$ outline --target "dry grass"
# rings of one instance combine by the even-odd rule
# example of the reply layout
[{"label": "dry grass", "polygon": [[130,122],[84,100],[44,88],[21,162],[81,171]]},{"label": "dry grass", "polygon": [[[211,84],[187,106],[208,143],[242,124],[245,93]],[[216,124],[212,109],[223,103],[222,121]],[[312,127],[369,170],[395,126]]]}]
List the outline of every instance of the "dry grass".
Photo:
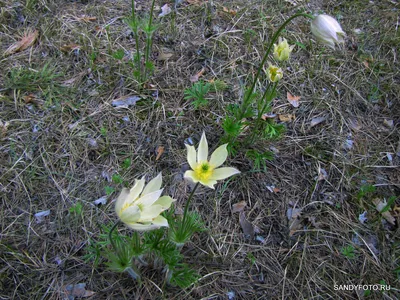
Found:
[{"label": "dry grass", "polygon": [[[171,16],[162,19],[160,28],[155,34],[152,58],[157,62],[151,90],[139,91],[127,59],[118,62],[110,54],[121,48],[128,54],[134,53],[134,42],[122,20],[130,11],[130,1],[74,1],[60,0],[0,1],[0,45],[2,53],[29,29],[39,29],[40,37],[33,47],[0,60],[0,120],[10,125],[0,128],[0,228],[0,299],[65,299],[65,286],[85,281],[87,289],[96,292],[93,299],[400,299],[399,273],[394,272],[400,265],[399,216],[394,227],[383,221],[373,207],[372,198],[386,198],[400,195],[400,149],[398,96],[400,92],[398,14],[397,1],[297,1],[300,6],[295,7],[285,1],[211,1],[207,4],[189,6],[184,0],[173,21]],[[252,163],[242,155],[230,160],[230,164],[240,169],[243,174],[218,186],[217,192],[200,188],[191,206],[200,213],[210,231],[196,235],[183,250],[186,262],[201,273],[201,279],[187,290],[162,285],[162,274],[156,270],[143,270],[145,279],[140,287],[129,276],[109,272],[103,263],[96,267],[83,259],[90,239],[100,235],[100,224],[110,224],[116,219],[111,201],[123,186],[109,180],[116,173],[131,186],[134,179],[146,175],[149,179],[162,170],[169,194],[177,199],[177,208],[184,207],[189,187],[182,179],[186,157],[184,140],[190,137],[196,142],[204,129],[211,145],[216,145],[223,133],[221,123],[227,104],[239,102],[247,78],[254,73],[273,30],[299,8],[315,13],[323,12],[338,17],[348,35],[346,48],[331,53],[315,43],[309,44],[309,31],[306,21],[298,19],[288,27],[285,37],[292,43],[296,41],[306,45],[307,51],[298,47],[286,67],[278,98],[274,101],[274,112],[280,114],[296,114],[295,120],[286,123],[287,131],[281,140],[262,143],[261,148],[274,149],[275,157],[264,172],[252,172]],[[189,78],[204,67],[206,71],[202,78],[223,80],[230,86],[227,91],[213,94],[206,109],[194,111],[190,102],[184,100],[183,90],[191,85]],[[244,199],[247,203],[246,218],[259,228],[263,243],[244,237],[236,214],[232,213],[232,205]],[[383,280],[393,288],[386,293],[373,292],[368,297],[353,291],[334,291],[334,284],[376,284]],[[128,109],[115,109],[110,102],[122,96],[139,94],[144,99]],[[299,230],[290,235],[287,212],[290,207],[302,208]],[[359,199],[357,194],[364,183],[377,186],[375,194]],[[97,207],[92,202],[104,195],[106,186],[114,188],[106,206]],[[286,90],[301,97],[301,106],[296,110],[285,100]],[[340,252],[348,244],[355,248],[355,258],[348,258]],[[50,209],[50,214],[39,224],[33,214]],[[362,225],[357,218],[364,210],[368,211],[368,222]],[[76,43],[81,49],[64,52],[59,48]],[[77,203],[84,205],[81,216],[70,212]],[[156,161],[157,146],[165,146],[165,153]],[[312,127],[311,123],[315,117],[325,117],[324,122]],[[173,53],[169,60],[158,60],[160,53]],[[137,1],[144,13],[150,1]],[[121,167],[127,157],[133,162],[130,168]],[[223,6],[235,10],[236,14],[223,13]],[[279,192],[271,193],[266,186],[279,187]],[[78,19],[83,15],[97,18],[92,21]],[[326,173],[324,180],[317,180],[322,168]],[[351,149],[344,147],[349,140],[354,141]],[[40,73],[47,64],[51,71]],[[35,82],[31,76],[42,74]],[[74,79],[67,87],[61,84]]]}]

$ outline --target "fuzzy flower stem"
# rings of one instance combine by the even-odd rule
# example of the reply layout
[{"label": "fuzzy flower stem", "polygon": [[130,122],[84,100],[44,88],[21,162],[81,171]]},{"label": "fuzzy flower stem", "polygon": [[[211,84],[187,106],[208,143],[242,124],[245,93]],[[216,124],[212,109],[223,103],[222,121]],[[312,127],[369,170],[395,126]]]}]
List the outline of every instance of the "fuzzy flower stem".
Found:
[{"label": "fuzzy flower stem", "polygon": [[118,220],[113,226],[109,232],[109,239],[111,243],[111,244],[115,251],[118,257],[119,257],[119,253],[118,248],[117,248],[115,243],[112,237],[112,234],[116,227],[119,225],[120,221]]},{"label": "fuzzy flower stem", "polygon": [[135,2],[136,1],[132,0],[132,22],[136,22],[134,29],[135,40],[136,48],[136,62],[138,69],[139,74],[141,74],[141,67],[140,56],[139,41],[138,30],[138,26],[136,18],[135,7]]},{"label": "fuzzy flower stem", "polygon": [[190,195],[189,196],[188,200],[186,204],[183,217],[182,222],[182,224],[185,224],[185,222],[189,206],[190,202],[193,197],[194,194],[200,183],[201,182],[197,182]]},{"label": "fuzzy flower stem", "polygon": [[[267,106],[270,102],[265,99],[265,102],[263,108],[259,111],[257,120],[259,121],[264,113],[264,112],[267,107]],[[278,83],[276,82],[275,82],[272,88],[272,92],[271,90],[270,95],[272,95],[274,94]],[[269,90],[266,90],[262,98],[263,100],[267,95],[267,91]]]},{"label": "fuzzy flower stem", "polygon": [[[256,121],[256,127],[254,128],[258,129],[258,127],[261,121],[262,116],[270,102],[265,99],[265,100],[264,104],[262,108],[258,113],[258,115]],[[250,144],[254,143],[256,136],[256,130],[254,130],[250,139]],[[278,82],[275,82],[272,87],[272,92],[271,90],[270,95],[273,95],[276,89]],[[268,86],[262,97],[262,101],[265,97],[266,98],[268,90],[270,86],[269,84]]]},{"label": "fuzzy flower stem", "polygon": [[152,38],[153,32],[152,34],[151,29],[153,18],[153,13],[155,4],[155,0],[153,0],[150,12],[149,19],[148,28],[150,32],[148,33],[147,40],[145,56],[145,79],[147,79],[147,66],[151,49],[152,43]]},{"label": "fuzzy flower stem", "polygon": [[[261,62],[260,66],[259,66],[255,77],[253,81],[250,89],[247,95],[247,97],[251,97],[258,79],[261,73],[263,67],[268,58],[268,57],[275,42],[278,38],[283,29],[294,19],[301,16],[306,17],[311,19],[315,18],[311,15],[304,13],[297,13],[286,20],[278,29],[273,36],[270,42],[267,50]],[[244,99],[244,103],[246,103],[248,99]]]}]

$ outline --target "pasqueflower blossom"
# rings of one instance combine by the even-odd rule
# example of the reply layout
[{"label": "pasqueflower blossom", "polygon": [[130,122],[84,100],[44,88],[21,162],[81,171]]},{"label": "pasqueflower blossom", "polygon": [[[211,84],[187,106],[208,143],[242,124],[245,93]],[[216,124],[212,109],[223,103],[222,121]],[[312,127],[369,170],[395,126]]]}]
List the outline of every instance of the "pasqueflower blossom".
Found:
[{"label": "pasqueflower blossom", "polygon": [[279,80],[283,78],[283,74],[282,69],[281,69],[278,67],[273,65],[269,65],[268,69],[267,70],[267,76],[270,81],[274,83],[279,81]]},{"label": "pasqueflower blossom", "polygon": [[285,61],[289,59],[290,58],[290,54],[292,51],[294,47],[294,45],[290,47],[286,39],[279,37],[279,42],[278,44],[274,44],[274,50],[273,54],[275,59],[279,61]]},{"label": "pasqueflower blossom", "polygon": [[161,173],[145,186],[145,179],[135,180],[135,184],[130,190],[125,188],[121,192],[116,202],[115,207],[116,212],[121,221],[131,228],[138,231],[145,231],[159,228],[163,226],[168,227],[168,223],[166,219],[160,215],[163,211],[168,209],[175,200],[168,196],[164,196],[160,197],[163,190],[161,189],[162,179]]},{"label": "pasqueflower blossom", "polygon": [[344,43],[344,39],[345,33],[342,29],[340,25],[333,17],[326,15],[318,15],[311,23],[311,31],[317,40],[323,44],[333,49],[334,49],[336,44]]},{"label": "pasqueflower blossom", "polygon": [[203,132],[197,152],[193,146],[186,145],[188,153],[187,154],[187,160],[192,170],[185,171],[184,177],[196,183],[198,182],[213,189],[218,180],[222,180],[241,172],[233,167],[225,167],[219,168],[226,160],[228,155],[227,146],[229,144],[225,144],[217,148],[211,155],[210,160],[208,160],[208,143],[204,132]]}]

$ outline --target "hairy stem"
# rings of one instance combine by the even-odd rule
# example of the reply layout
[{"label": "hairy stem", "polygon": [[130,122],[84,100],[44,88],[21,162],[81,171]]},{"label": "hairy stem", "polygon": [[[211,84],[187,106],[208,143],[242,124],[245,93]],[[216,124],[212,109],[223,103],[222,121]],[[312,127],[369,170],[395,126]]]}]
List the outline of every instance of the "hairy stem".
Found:
[{"label": "hairy stem", "polygon": [[308,14],[304,13],[297,13],[286,20],[278,29],[273,36],[270,42],[267,50],[261,62],[260,66],[259,66],[255,77],[253,81],[250,89],[247,95],[248,95],[249,98],[253,92],[258,79],[260,75],[264,65],[267,60],[268,57],[275,42],[278,38],[283,29],[294,19],[301,16],[306,17],[312,19],[314,19],[314,17]]},{"label": "hairy stem", "polygon": [[149,19],[148,28],[149,32],[147,34],[146,41],[145,60],[145,79],[147,79],[147,71],[148,73],[147,67],[149,59],[151,49],[152,45],[152,39],[153,33],[151,27],[152,27],[153,15],[154,8],[155,4],[155,0],[152,1],[152,2]]},{"label": "hairy stem", "polygon": [[[136,19],[135,7],[135,3],[134,0],[132,0],[132,23],[133,21],[136,25],[134,26],[134,30],[136,49],[136,57],[135,59],[139,74],[141,74],[141,67],[139,43],[138,27],[138,23]],[[141,81],[141,78],[139,78],[139,81]],[[142,76],[140,75],[139,75],[140,77]]]},{"label": "hairy stem", "polygon": [[194,194],[200,183],[198,182],[197,182],[190,195],[189,196],[188,200],[186,204],[183,217],[182,222],[182,224],[185,224],[187,214],[190,202],[193,197]]},{"label": "hairy stem", "polygon": [[118,220],[113,226],[109,232],[109,239],[111,244],[115,251],[118,256],[119,256],[119,252],[114,240],[113,241],[112,234],[113,232],[118,225],[119,225],[120,221]]}]

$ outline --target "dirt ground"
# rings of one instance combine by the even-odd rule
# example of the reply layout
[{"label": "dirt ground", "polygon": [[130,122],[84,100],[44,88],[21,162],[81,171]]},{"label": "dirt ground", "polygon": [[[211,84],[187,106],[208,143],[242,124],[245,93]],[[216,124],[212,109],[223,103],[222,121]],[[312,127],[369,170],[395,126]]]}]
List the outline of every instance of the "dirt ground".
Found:
[{"label": "dirt ground", "polygon": [[[155,22],[159,27],[155,33],[150,58],[155,64],[154,73],[142,89],[133,76],[132,59],[135,52],[135,39],[123,19],[131,14],[131,0],[97,0],[0,0],[0,202],[0,299],[79,299],[78,295],[68,291],[68,286],[84,283],[89,299],[400,299],[400,125],[399,2],[395,0],[366,1],[362,0],[230,1],[182,0],[176,7],[173,1],[156,1]],[[142,267],[143,281],[140,285],[127,275],[110,272],[102,258],[97,264],[87,258],[89,243],[101,236],[102,226],[115,223],[114,201],[124,185],[131,186],[136,178],[152,178],[162,170],[166,193],[176,199],[175,208],[178,212],[184,207],[191,187],[182,177],[187,167],[185,143],[189,138],[196,146],[204,130],[211,149],[216,149],[223,134],[222,124],[228,105],[240,103],[246,86],[254,75],[273,32],[289,17],[299,11],[315,14],[327,14],[337,18],[346,34],[345,45],[332,51],[312,39],[307,18],[298,18],[289,24],[283,35],[294,48],[290,61],[283,65],[284,77],[279,84],[277,97],[273,100],[272,111],[286,130],[279,139],[258,141],[257,149],[271,152],[272,158],[258,168],[243,152],[229,158],[227,164],[240,170],[241,174],[219,183],[215,191],[204,187],[197,190],[190,208],[200,214],[208,230],[195,235],[181,250],[186,263],[199,272],[200,279],[185,290],[165,283],[161,269]],[[225,82],[226,89],[208,94],[208,105],[194,110],[191,100],[184,99],[184,90],[192,86],[193,76],[200,72],[200,80]],[[375,285],[391,286],[388,291],[338,289],[339,285]],[[245,226],[232,205],[245,200],[244,215],[251,229],[250,236],[244,234]],[[38,37],[23,51],[9,50],[11,46],[36,32]],[[141,99],[127,108],[115,107],[113,101],[137,96]],[[151,1],[136,1],[137,13],[142,16],[149,12]],[[390,209],[380,214],[376,205],[390,200]],[[158,17],[164,3],[173,9],[167,16]],[[288,94],[300,97],[297,108],[288,101]],[[102,197],[106,204],[98,205],[93,202]],[[119,227],[120,232],[130,233],[128,229]],[[261,80],[255,88],[263,89]]]}]

